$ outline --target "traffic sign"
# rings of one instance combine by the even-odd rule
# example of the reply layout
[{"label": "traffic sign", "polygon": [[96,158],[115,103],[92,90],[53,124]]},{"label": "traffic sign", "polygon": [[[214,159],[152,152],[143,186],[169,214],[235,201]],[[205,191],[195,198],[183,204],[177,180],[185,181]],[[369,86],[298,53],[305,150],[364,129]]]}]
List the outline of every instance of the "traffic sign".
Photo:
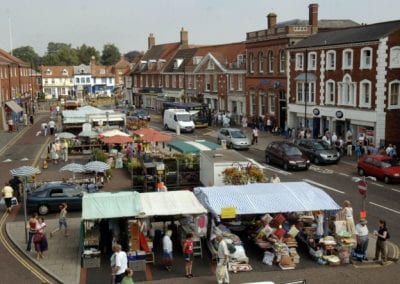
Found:
[{"label": "traffic sign", "polygon": [[359,193],[362,195],[366,195],[367,191],[367,183],[364,181],[362,180],[357,183]]}]

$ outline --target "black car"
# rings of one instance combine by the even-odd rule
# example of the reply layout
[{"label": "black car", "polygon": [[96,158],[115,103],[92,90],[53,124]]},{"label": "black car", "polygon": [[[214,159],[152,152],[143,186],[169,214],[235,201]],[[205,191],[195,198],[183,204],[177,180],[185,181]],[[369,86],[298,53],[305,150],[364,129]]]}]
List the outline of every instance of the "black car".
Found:
[{"label": "black car", "polygon": [[131,116],[135,116],[139,118],[141,120],[151,121],[150,120],[150,115],[149,110],[145,109],[137,109],[139,110],[135,110],[131,115]]},{"label": "black car", "polygon": [[321,164],[338,163],[340,159],[340,154],[335,147],[333,147],[325,141],[317,139],[296,139],[294,142],[305,155],[312,161],[316,164]]},{"label": "black car", "polygon": [[37,212],[42,215],[45,215],[52,211],[59,211],[59,205],[63,203],[67,203],[69,210],[81,210],[82,206],[82,202],[83,190],[79,185],[72,183],[54,182],[50,182],[44,184],[32,192],[28,193],[27,198],[27,210],[30,212]]},{"label": "black car", "polygon": [[295,144],[289,142],[281,141],[277,141],[275,142],[271,142],[267,147],[265,151],[265,159],[267,164],[275,163],[281,166],[286,170],[291,169],[301,169],[308,170],[310,163],[309,159],[305,156]]}]

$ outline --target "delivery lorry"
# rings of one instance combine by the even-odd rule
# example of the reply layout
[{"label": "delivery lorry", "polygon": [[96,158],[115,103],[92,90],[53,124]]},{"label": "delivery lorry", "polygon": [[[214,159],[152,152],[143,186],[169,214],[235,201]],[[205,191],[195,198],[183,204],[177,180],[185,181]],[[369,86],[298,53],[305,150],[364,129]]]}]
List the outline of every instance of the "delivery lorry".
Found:
[{"label": "delivery lorry", "polygon": [[165,129],[167,129],[176,130],[178,126],[180,131],[181,132],[194,132],[195,127],[194,122],[190,113],[185,110],[181,109],[167,109],[164,111],[163,120],[163,124]]}]

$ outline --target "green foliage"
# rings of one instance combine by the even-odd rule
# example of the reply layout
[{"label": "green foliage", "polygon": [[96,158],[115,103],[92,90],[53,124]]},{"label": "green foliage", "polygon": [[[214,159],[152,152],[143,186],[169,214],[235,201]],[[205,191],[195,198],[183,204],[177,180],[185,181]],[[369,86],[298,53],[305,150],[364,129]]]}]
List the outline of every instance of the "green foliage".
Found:
[{"label": "green foliage", "polygon": [[137,51],[130,51],[126,53],[125,52],[124,56],[128,61],[132,63],[136,57],[141,55],[141,52]]},{"label": "green foliage", "polygon": [[119,61],[121,56],[121,54],[118,48],[113,44],[107,44],[105,45],[104,45],[101,57],[101,64],[106,65],[113,65]]},{"label": "green foliage", "polygon": [[94,149],[93,153],[95,160],[105,162],[107,161],[107,156],[102,149]]},{"label": "green foliage", "polygon": [[45,65],[78,65],[79,61],[78,54],[76,49],[72,48],[70,44],[62,43],[57,43],[51,42],[49,43],[48,44],[47,51],[43,58],[42,59],[42,64]]},{"label": "green foliage", "polygon": [[80,64],[90,65],[89,64],[92,56],[96,57],[95,58],[97,62],[98,61],[100,57],[100,55],[99,51],[97,51],[95,47],[88,46],[85,44],[84,44],[81,46],[76,48]]},{"label": "green foliage", "polygon": [[13,55],[22,60],[25,62],[30,63],[33,69],[38,70],[38,67],[40,63],[40,57],[35,51],[33,47],[29,46],[23,46],[12,50]]},{"label": "green foliage", "polygon": [[130,169],[137,168],[141,168],[142,166],[142,165],[139,159],[137,158],[133,158],[128,164],[128,168]]}]

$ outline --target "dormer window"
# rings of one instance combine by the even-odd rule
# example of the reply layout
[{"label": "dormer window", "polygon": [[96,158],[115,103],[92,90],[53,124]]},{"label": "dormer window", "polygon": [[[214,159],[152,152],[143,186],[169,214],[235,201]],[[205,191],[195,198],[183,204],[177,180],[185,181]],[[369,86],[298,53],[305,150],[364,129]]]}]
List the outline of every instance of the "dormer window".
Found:
[{"label": "dormer window", "polygon": [[210,70],[214,70],[215,66],[214,62],[211,60],[208,61],[207,69]]},{"label": "dormer window", "polygon": [[202,56],[194,56],[193,59],[193,65],[198,65],[200,62],[202,58]]},{"label": "dormer window", "polygon": [[52,75],[52,71],[49,69],[46,70],[46,75]]},{"label": "dormer window", "polygon": [[174,69],[178,69],[183,62],[183,59],[175,59],[174,64]]},{"label": "dormer window", "polygon": [[68,71],[65,69],[63,69],[62,74],[63,76],[67,76],[68,75]]}]

